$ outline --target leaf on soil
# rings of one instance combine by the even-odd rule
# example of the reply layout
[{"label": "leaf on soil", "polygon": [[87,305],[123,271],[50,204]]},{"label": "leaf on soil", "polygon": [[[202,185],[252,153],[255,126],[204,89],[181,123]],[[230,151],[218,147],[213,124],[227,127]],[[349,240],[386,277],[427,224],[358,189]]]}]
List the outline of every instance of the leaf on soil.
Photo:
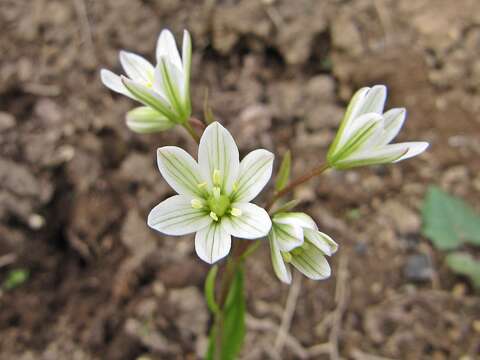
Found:
[{"label": "leaf on soil", "polygon": [[11,290],[21,285],[26,281],[28,280],[29,276],[29,272],[27,269],[19,268],[18,269],[14,269],[9,272],[2,286],[4,290]]},{"label": "leaf on soil", "polygon": [[480,289],[480,261],[474,259],[470,254],[463,252],[455,252],[448,255],[446,259],[447,265],[456,273],[468,277],[472,282],[476,289]]},{"label": "leaf on soil", "polygon": [[462,200],[452,196],[435,186],[431,186],[428,191],[424,202],[422,211],[423,223],[423,235],[430,239],[437,248],[443,250],[448,250],[455,249],[465,243],[480,245],[480,216],[469,206]]}]

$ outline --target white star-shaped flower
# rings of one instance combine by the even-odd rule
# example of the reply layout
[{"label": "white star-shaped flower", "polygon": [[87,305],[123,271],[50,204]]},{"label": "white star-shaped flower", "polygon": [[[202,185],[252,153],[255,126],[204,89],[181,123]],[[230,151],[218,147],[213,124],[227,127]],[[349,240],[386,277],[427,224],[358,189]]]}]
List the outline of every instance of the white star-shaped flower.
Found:
[{"label": "white star-shaped flower", "polygon": [[189,33],[185,29],[183,39],[181,58],[174,38],[170,30],[163,30],[158,39],[156,51],[157,64],[155,68],[149,61],[138,55],[127,51],[121,51],[119,57],[127,76],[119,76],[106,69],[101,69],[101,78],[104,85],[116,92],[127,96],[144,104],[146,108],[142,107],[131,112],[127,117],[127,124],[134,130],[140,132],[150,132],[157,129],[162,130],[172,126],[177,123],[181,124],[188,120],[191,114],[190,84],[191,58],[192,47]]},{"label": "white star-shaped flower", "polygon": [[307,277],[314,280],[320,280],[328,278],[331,274],[331,270],[325,256],[330,256],[336,252],[338,247],[336,243],[327,235],[319,231],[315,223],[311,217],[304,213],[298,212],[284,212],[273,215],[272,222],[272,227],[268,235],[274,272],[281,281],[290,284],[292,279],[291,270],[288,264],[290,263]]},{"label": "white star-shaped flower", "polygon": [[274,155],[267,150],[259,149],[251,152],[239,162],[239,151],[231,134],[220,123],[214,122],[205,129],[200,141],[198,155],[198,164],[186,151],[174,146],[168,146],[157,149],[157,158],[159,169],[165,180],[178,194],[167,199],[152,209],[148,217],[148,225],[158,231],[168,235],[183,235],[196,232],[195,241],[195,249],[200,258],[209,263],[214,263],[228,254],[231,247],[231,236],[247,239],[259,238],[267,235],[271,227],[270,217],[264,209],[250,202],[259,194],[271,177]]},{"label": "white star-shaped flower", "polygon": [[330,147],[327,156],[328,163],[332,168],[343,169],[359,166],[380,164],[396,162],[416,156],[425,151],[429,144],[425,142],[408,142],[389,144],[398,134],[406,118],[406,110],[402,108],[395,108],[383,113],[387,92],[386,86],[376,85],[371,88],[367,87],[361,89],[355,94],[350,102],[334,141]]}]

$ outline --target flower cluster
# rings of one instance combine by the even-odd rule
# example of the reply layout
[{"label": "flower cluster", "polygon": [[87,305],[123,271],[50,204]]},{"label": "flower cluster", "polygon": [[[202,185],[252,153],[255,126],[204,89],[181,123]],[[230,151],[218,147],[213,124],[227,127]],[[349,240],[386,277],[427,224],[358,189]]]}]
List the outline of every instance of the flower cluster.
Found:
[{"label": "flower cluster", "polygon": [[336,252],[338,247],[336,243],[327,235],[319,231],[315,223],[311,217],[304,213],[294,212],[285,212],[276,214],[272,217],[272,228],[268,236],[270,245],[272,262],[275,273],[280,280],[286,283],[290,283],[292,278],[290,269],[287,264],[290,263],[307,277],[314,280],[319,280],[328,278],[331,273],[330,267],[325,256],[330,256]]},{"label": "flower cluster", "polygon": [[190,34],[184,30],[181,58],[171,31],[163,30],[158,39],[156,53],[157,63],[155,67],[148,61],[139,55],[125,51],[120,52],[120,61],[127,76],[119,76],[106,69],[101,69],[101,78],[104,85],[116,92],[131,98],[145,105],[130,111],[127,115],[127,124],[134,132],[145,133],[167,130],[177,124],[183,124],[190,118],[191,114],[190,83],[191,59],[192,48]]},{"label": "flower cluster", "polygon": [[231,246],[231,236],[246,239],[260,238],[267,235],[271,227],[270,217],[264,209],[250,202],[259,194],[271,177],[274,156],[271,152],[261,149],[252,151],[240,163],[238,149],[231,134],[216,121],[207,127],[200,141],[198,155],[198,163],[187,153],[178,147],[168,146],[158,149],[157,154],[158,165],[161,173],[170,186],[179,194],[169,198],[153,208],[148,217],[148,225],[156,230],[169,235],[182,235],[196,232],[195,241],[195,249],[200,258],[209,263],[214,263],[228,254]]},{"label": "flower cluster", "polygon": [[[313,219],[305,213],[282,210],[269,214],[269,210],[251,203],[269,182],[272,174],[274,155],[267,150],[259,149],[249,153],[240,162],[239,151],[231,134],[217,121],[206,127],[199,141],[198,162],[183,149],[173,146],[160,147],[157,152],[158,167],[165,180],[178,194],[168,198],[153,208],[148,216],[148,225],[159,232],[169,235],[183,235],[195,233],[195,250],[200,258],[211,265],[229,254],[233,237],[244,239],[268,238],[274,272],[281,281],[289,284],[292,278],[290,264],[310,279],[318,280],[328,278],[332,272],[326,258],[334,254],[339,246],[329,236],[319,231]],[[126,51],[120,51],[120,61],[127,76],[119,76],[108,70],[101,70],[101,78],[104,84],[112,90],[140,102],[144,105],[127,113],[127,125],[135,132],[146,133],[166,130],[178,124],[187,127],[192,113],[190,94],[191,40],[188,32],[184,31],[181,57],[177,48],[174,37],[167,29],[160,33],[157,45],[155,66],[140,56]],[[371,88],[362,88],[353,97],[348,107],[336,136],[328,151],[326,165],[320,168],[344,169],[366,165],[374,165],[396,162],[421,154],[429,145],[425,142],[407,142],[390,144],[400,131],[406,116],[405,109],[395,108],[383,113],[386,96],[386,86],[378,85]],[[277,199],[280,193],[276,193],[271,204]]]},{"label": "flower cluster", "polygon": [[339,169],[345,169],[360,166],[382,164],[396,162],[407,159],[420,154],[428,147],[428,142],[408,142],[393,144],[389,144],[398,134],[406,118],[406,110],[402,108],[395,108],[383,113],[387,92],[386,87],[382,85],[377,85],[371,88],[367,87],[358,90],[351,100],[336,136],[327,154],[327,159],[330,166]]}]

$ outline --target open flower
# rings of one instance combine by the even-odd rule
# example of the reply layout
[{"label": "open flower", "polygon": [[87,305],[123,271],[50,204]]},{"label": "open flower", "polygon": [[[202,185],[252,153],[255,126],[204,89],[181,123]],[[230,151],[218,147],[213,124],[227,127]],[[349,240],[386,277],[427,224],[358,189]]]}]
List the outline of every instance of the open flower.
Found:
[{"label": "open flower", "polygon": [[101,69],[101,79],[105,86],[118,93],[122,94],[140,102],[150,108],[149,112],[143,108],[135,109],[127,115],[127,124],[132,130],[140,132],[149,132],[163,130],[176,124],[182,124],[191,116],[190,84],[191,58],[192,45],[190,35],[185,29],[184,33],[181,58],[171,31],[163,30],[158,39],[156,51],[157,64],[155,67],[148,61],[139,55],[125,51],[120,51],[120,61],[127,76],[119,76],[106,69]]},{"label": "open flower", "polygon": [[291,270],[288,264],[290,263],[307,277],[314,280],[319,280],[328,278],[331,274],[331,270],[325,256],[330,256],[337,251],[337,244],[327,235],[319,231],[315,223],[312,218],[304,213],[296,212],[285,212],[274,215],[272,219],[272,227],[268,235],[274,272],[281,281],[287,283],[291,283]]},{"label": "open flower", "polygon": [[250,152],[240,163],[238,149],[230,133],[220,123],[215,122],[207,127],[200,140],[198,158],[198,163],[186,152],[178,147],[170,146],[159,148],[157,152],[157,159],[160,172],[168,183],[178,194],[167,199],[152,209],[148,217],[148,225],[154,229],[168,235],[183,235],[195,232],[195,249],[200,258],[209,263],[214,263],[228,254],[231,246],[231,236],[247,239],[259,238],[267,235],[271,227],[270,217],[264,209],[250,202],[259,194],[271,177],[274,156],[271,152],[261,149]]},{"label": "open flower", "polygon": [[423,152],[428,146],[428,142],[408,142],[389,144],[398,134],[404,122],[406,115],[406,110],[402,108],[395,108],[383,113],[387,92],[386,86],[376,85],[371,88],[367,87],[358,90],[351,100],[336,136],[328,151],[327,159],[330,166],[339,169],[344,169],[359,166],[380,164],[396,162],[410,158]]}]

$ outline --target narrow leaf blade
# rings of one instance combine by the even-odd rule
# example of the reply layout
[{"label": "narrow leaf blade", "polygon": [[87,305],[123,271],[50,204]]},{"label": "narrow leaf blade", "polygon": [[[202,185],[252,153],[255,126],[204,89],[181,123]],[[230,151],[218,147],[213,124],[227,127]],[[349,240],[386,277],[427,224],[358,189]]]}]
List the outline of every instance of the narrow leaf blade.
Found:
[{"label": "narrow leaf blade", "polygon": [[275,188],[277,191],[281,191],[286,186],[288,182],[290,177],[291,167],[291,153],[289,149],[285,154],[282,161],[281,165],[276,178]]}]

